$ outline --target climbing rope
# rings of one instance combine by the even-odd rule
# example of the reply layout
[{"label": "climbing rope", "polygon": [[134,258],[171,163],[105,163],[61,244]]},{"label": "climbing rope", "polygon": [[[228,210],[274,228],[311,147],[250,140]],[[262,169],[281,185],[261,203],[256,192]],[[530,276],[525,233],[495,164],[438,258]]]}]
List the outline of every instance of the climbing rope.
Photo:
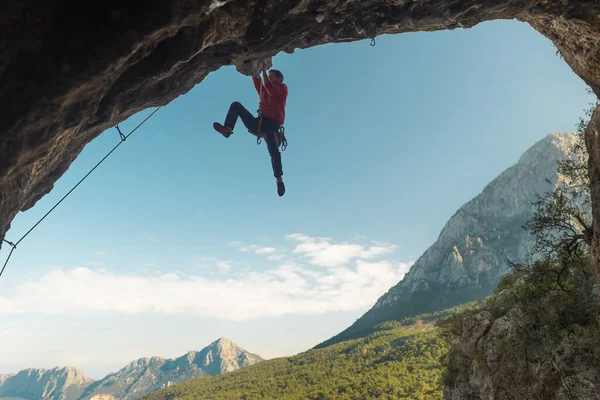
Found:
[{"label": "climbing rope", "polygon": [[261,145],[261,140],[260,133],[262,122],[262,100],[263,86],[264,84],[261,78],[261,83],[259,91],[259,106],[257,111],[258,115],[257,132],[257,145]]},{"label": "climbing rope", "polygon": [[3,241],[9,244],[12,248],[3,266],[2,270],[0,270],[0,277],[1,277],[11,257],[13,252],[22,241],[55,209],[101,164],[129,137],[135,132],[159,110],[163,106],[158,106],[154,111],[132,130],[128,135],[124,135],[121,131],[117,124],[115,127],[119,133],[121,139],[119,143],[115,146],[69,191],[39,220],[15,243],[13,243],[7,240],[3,239]]},{"label": "climbing rope", "polygon": [[5,262],[1,271],[0,272],[0,276],[1,276],[9,261],[12,255],[14,250],[16,249],[16,245],[13,244],[7,241],[5,241],[11,245],[11,249],[9,254]]}]

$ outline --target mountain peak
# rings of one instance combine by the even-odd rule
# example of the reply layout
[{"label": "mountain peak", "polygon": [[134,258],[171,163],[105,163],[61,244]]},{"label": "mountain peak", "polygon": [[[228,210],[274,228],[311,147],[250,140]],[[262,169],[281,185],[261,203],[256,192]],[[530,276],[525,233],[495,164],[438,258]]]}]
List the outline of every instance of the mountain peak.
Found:
[{"label": "mountain peak", "polygon": [[550,162],[555,161],[557,157],[561,157],[567,154],[575,146],[577,139],[577,135],[573,132],[553,132],[538,141],[525,151],[519,159],[517,165],[528,164],[548,161],[543,159],[543,155],[550,151]]},{"label": "mountain peak", "polygon": [[226,348],[239,347],[237,344],[226,338],[222,337],[212,342],[208,347],[217,346],[221,346],[219,347]]},{"label": "mountain peak", "polygon": [[197,354],[196,362],[200,363],[205,370],[211,375],[220,374],[232,371],[241,367],[249,365],[263,360],[259,356],[252,354],[241,348],[234,342],[226,338],[221,337],[210,344]]},{"label": "mountain peak", "polygon": [[381,323],[448,308],[488,296],[508,270],[507,260],[522,261],[533,247],[534,239],[522,226],[534,215],[536,195],[545,193],[553,188],[545,179],[555,184],[559,179],[557,172],[558,161],[568,156],[578,140],[577,133],[556,132],[547,135],[524,152],[516,163],[500,174],[484,187],[481,193],[465,203],[452,215],[441,231],[437,239],[413,265],[401,281],[379,298],[374,306],[351,326],[336,336],[316,346],[320,348],[348,339],[355,339],[369,334]]}]

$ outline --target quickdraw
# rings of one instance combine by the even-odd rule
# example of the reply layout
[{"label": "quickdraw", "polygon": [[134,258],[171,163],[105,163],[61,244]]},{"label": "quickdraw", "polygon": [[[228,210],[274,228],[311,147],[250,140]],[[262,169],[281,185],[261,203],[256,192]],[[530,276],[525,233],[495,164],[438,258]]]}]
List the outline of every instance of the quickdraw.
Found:
[{"label": "quickdraw", "polygon": [[285,129],[283,125],[281,126],[280,126],[277,132],[278,140],[278,145],[282,145],[281,146],[282,151],[285,151],[288,145],[287,138],[286,140],[285,133]]}]

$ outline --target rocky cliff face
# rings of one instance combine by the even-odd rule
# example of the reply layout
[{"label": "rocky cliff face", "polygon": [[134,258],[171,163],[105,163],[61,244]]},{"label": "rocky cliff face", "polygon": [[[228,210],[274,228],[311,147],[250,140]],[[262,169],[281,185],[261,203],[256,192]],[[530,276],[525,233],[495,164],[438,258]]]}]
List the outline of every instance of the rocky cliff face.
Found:
[{"label": "rocky cliff face", "polygon": [[490,295],[503,275],[508,271],[507,259],[522,261],[532,249],[535,239],[521,226],[533,216],[534,208],[531,203],[537,194],[543,194],[553,187],[544,180],[557,183],[556,169],[558,160],[564,157],[576,142],[576,136],[571,133],[555,133],[547,136],[524,153],[516,164],[505,171],[486,186],[480,194],[462,206],[448,221],[436,241],[414,264],[403,280],[378,299],[373,308],[342,333],[318,346],[322,347],[339,341],[362,336],[371,332],[375,325],[386,321],[447,308]]},{"label": "rocky cliff face", "polygon": [[93,380],[87,377],[80,371],[71,367],[63,367],[65,368],[41,369],[31,369],[23,370],[16,374],[12,375],[0,375],[0,399],[5,398],[13,398],[51,400],[63,400],[76,399]]},{"label": "rocky cliff face", "polygon": [[48,370],[25,370],[13,375],[0,375],[0,398],[20,398],[28,400],[126,400],[139,398],[146,394],[189,379],[226,373],[262,361],[261,357],[243,350],[230,340],[221,338],[198,352],[192,351],[176,359],[166,359],[159,357],[148,357],[135,360],[117,372],[97,381],[87,378],[79,371],[71,367]]},{"label": "rocky cliff face", "polygon": [[549,279],[541,279],[538,274],[533,280],[500,290],[479,308],[455,315],[441,325],[450,326],[452,342],[446,362],[447,370],[444,377],[444,398],[448,400],[474,399],[489,400],[524,400],[533,399],[556,400],[587,400],[600,399],[600,334],[597,319],[600,304],[591,284],[573,287],[567,292],[560,289],[550,290],[544,285],[557,279],[554,275]]},{"label": "rocky cliff face", "polygon": [[448,400],[458,400],[474,398],[485,400],[524,400],[533,398],[548,399],[565,399],[600,400],[598,366],[594,359],[598,354],[598,349],[587,348],[590,338],[582,335],[578,329],[570,335],[565,335],[560,343],[551,343],[545,348],[533,346],[524,346],[521,336],[536,324],[519,307],[514,307],[501,317],[495,318],[490,311],[483,310],[466,318],[463,324],[463,336],[454,342],[449,365],[453,385],[444,388],[444,398]]},{"label": "rocky cliff face", "polygon": [[[155,0],[118,3],[77,3],[58,0],[51,3],[38,0],[16,1],[0,4],[0,100],[0,238],[4,236],[17,212],[32,207],[53,185],[87,144],[102,132],[145,108],[162,105],[187,92],[210,73],[224,65],[244,65],[245,61],[267,58],[281,51],[289,52],[326,43],[360,40],[382,34],[462,28],[469,28],[480,22],[496,19],[516,19],[528,23],[554,43],[573,70],[599,94],[600,86],[600,4],[590,0],[553,1],[495,0],[473,1],[347,0],[326,1],[318,0],[251,1],[233,0]],[[591,146],[600,143],[600,137],[596,134],[600,121],[589,129],[588,139]],[[600,192],[600,172],[592,179]],[[599,156],[593,154],[590,160],[597,169]]]}]

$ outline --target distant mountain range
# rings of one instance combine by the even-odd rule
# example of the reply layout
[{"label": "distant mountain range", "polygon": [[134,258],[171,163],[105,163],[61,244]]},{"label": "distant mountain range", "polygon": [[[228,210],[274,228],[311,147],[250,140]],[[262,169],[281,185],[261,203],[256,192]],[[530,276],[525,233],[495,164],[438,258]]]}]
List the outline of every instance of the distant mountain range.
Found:
[{"label": "distant mountain range", "polygon": [[276,400],[336,400],[441,399],[443,394],[440,384],[443,368],[439,360],[448,346],[434,327],[436,318],[450,315],[453,310],[444,310],[433,316],[419,317],[403,323],[391,323],[385,328],[364,338],[337,344],[323,349],[312,349],[290,357],[279,357],[223,375],[189,380],[146,395],[140,400],[257,400],[261,399]]},{"label": "distant mountain range", "polygon": [[[380,323],[444,309],[488,296],[508,270],[507,258],[516,261],[522,260],[534,245],[534,238],[521,226],[535,214],[532,201],[536,200],[536,194],[542,194],[552,189],[558,180],[556,169],[558,160],[564,158],[576,144],[576,135],[572,133],[552,133],[536,143],[522,155],[516,164],[506,170],[486,186],[480,194],[462,206],[448,221],[434,244],[420,257],[401,281],[378,299],[375,305],[351,326],[336,336],[316,346],[320,348],[345,340],[363,337],[375,331]],[[455,189],[460,191],[460,178]]]},{"label": "distant mountain range", "polygon": [[218,375],[263,361],[260,356],[247,352],[228,339],[222,338],[215,341],[200,351],[191,351],[177,359],[166,359],[159,357],[141,358],[132,362],[120,370],[98,381],[89,378],[76,368],[69,367],[48,369],[27,369],[14,374],[0,374],[0,399],[23,400],[108,400],[121,399],[126,400],[137,399],[146,394],[188,379]]}]

